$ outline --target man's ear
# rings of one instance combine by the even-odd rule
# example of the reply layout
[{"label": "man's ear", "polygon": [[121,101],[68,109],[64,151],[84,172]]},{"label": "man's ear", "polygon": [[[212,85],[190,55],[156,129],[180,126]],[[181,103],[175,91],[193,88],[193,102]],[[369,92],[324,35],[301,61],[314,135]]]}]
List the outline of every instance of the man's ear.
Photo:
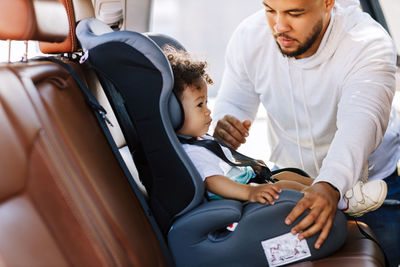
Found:
[{"label": "man's ear", "polygon": [[332,9],[335,3],[335,0],[325,0],[325,7],[328,12],[330,12]]}]

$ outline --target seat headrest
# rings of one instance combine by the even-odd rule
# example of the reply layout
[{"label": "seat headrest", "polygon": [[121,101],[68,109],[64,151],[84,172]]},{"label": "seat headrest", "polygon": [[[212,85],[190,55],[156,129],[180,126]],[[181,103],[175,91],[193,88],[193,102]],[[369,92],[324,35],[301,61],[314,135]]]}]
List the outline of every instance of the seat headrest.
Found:
[{"label": "seat headrest", "polygon": [[[156,66],[163,65],[165,61],[169,65],[168,61],[165,56],[160,50],[164,45],[168,44],[180,49],[184,49],[184,47],[176,40],[166,35],[149,33],[148,35],[130,31],[119,31],[115,32],[106,24],[95,18],[91,18],[83,20],[79,23],[76,29],[76,33],[81,46],[85,52],[86,51],[99,45],[109,42],[122,42],[134,47],[139,48],[143,54],[147,54],[148,57]],[[168,102],[169,118],[174,129],[179,129],[183,123],[184,119],[183,109],[180,102],[172,92],[169,96]],[[169,66],[169,74],[173,80],[172,71]]]},{"label": "seat headrest", "polygon": [[94,11],[91,0],[59,0],[64,6],[64,12],[67,17],[69,25],[69,31],[68,36],[63,42],[59,43],[40,42],[39,45],[41,52],[47,54],[51,54],[70,53],[78,51],[77,38],[76,40],[75,30],[77,22],[85,18],[94,17]]},{"label": "seat headrest", "polygon": [[58,0],[48,0],[44,1],[36,0],[2,0],[0,3],[0,39],[7,40],[35,40],[53,42],[61,42],[67,37],[69,28],[68,21],[64,7]]}]

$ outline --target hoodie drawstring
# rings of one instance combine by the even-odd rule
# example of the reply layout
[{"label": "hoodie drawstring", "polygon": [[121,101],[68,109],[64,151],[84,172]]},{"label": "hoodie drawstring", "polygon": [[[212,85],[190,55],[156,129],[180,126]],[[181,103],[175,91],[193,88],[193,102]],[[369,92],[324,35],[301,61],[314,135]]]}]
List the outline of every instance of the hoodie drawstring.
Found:
[{"label": "hoodie drawstring", "polygon": [[[300,75],[300,83],[303,100],[303,106],[306,116],[307,127],[308,127],[311,143],[314,165],[317,172],[319,175],[320,170],[316,154],[315,144],[313,136],[311,124],[309,111],[308,111],[304,88],[303,83],[303,78],[301,73]],[[291,70],[289,62],[289,60],[287,60],[288,67],[289,73],[290,91],[292,110],[294,118],[296,130],[296,135],[298,152],[302,168],[304,171],[304,163],[301,146],[300,141],[299,129],[299,125],[295,108],[294,100],[293,85],[291,78]]]},{"label": "hoodie drawstring", "polygon": [[307,125],[309,130],[309,134],[310,136],[312,149],[313,157],[315,168],[318,174],[319,174],[320,170],[317,159],[316,154],[315,144],[313,136],[311,122],[306,100],[304,87],[303,84],[303,75],[301,74],[300,76],[301,80],[301,82],[300,80],[301,85],[303,100],[303,108],[304,108],[307,120]]},{"label": "hoodie drawstring", "polygon": [[287,60],[288,67],[289,73],[290,90],[291,100],[292,111],[294,116],[296,132],[297,146],[300,160],[302,169],[305,170],[303,159],[302,152],[300,144],[300,140],[298,122],[296,112],[295,110],[294,99],[293,87],[291,77],[291,70],[289,62],[289,60]]}]

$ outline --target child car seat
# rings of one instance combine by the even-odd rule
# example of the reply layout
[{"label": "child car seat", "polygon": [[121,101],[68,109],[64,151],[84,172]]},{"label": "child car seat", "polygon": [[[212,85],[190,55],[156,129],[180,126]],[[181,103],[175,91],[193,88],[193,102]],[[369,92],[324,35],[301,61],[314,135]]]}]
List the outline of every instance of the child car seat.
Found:
[{"label": "child car seat", "polygon": [[[302,196],[299,191],[283,190],[275,205],[264,205],[257,203],[244,204],[234,200],[223,200],[207,202],[204,197],[205,189],[201,178],[179,142],[174,129],[178,128],[183,119],[183,112],[178,100],[172,92],[173,84],[173,76],[170,64],[160,48],[166,43],[183,48],[177,41],[165,36],[144,35],[136,32],[124,31],[113,32],[108,26],[93,18],[80,21],[75,32],[85,53],[86,62],[95,70],[114,109],[119,109],[117,116],[123,132],[128,137],[127,142],[134,159],[140,178],[148,192],[148,200],[156,221],[168,240],[169,246],[177,266],[277,266],[296,261],[317,259],[327,256],[341,247],[345,240],[347,228],[345,216],[338,210],[334,221],[331,232],[322,247],[316,251],[313,246],[319,234],[300,242],[289,234],[291,227],[284,224],[284,219]],[[237,222],[235,229],[227,230],[227,226]],[[122,119],[118,113],[125,113]],[[295,222],[299,222],[305,214]]]}]

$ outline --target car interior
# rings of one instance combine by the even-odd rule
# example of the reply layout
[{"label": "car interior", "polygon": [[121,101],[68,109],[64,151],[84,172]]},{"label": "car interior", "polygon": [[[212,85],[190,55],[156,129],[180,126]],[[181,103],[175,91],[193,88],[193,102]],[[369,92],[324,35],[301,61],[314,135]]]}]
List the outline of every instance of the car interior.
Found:
[{"label": "car interior", "polygon": [[[160,49],[161,43],[180,43],[161,35],[142,34],[118,31],[120,16],[106,16],[108,20],[99,23],[96,19],[101,15],[90,0],[0,0],[0,40],[37,40],[43,54],[56,60],[36,59],[0,64],[0,148],[0,234],[0,266],[259,266],[261,261],[268,265],[267,259],[259,259],[262,253],[254,250],[252,244],[271,237],[269,232],[251,222],[246,224],[254,213],[258,221],[275,216],[259,205],[242,206],[238,201],[204,202],[204,189],[186,156],[181,154],[173,135],[173,123],[170,117],[158,114],[151,117],[162,101],[161,114],[174,113],[169,94],[163,87],[171,87],[170,72]],[[320,255],[292,264],[297,266],[385,266],[385,258],[378,244],[364,235],[375,237],[368,225],[351,220],[344,221],[344,229],[340,228],[341,215],[338,211],[338,227],[327,241],[326,250],[321,249]],[[132,109],[127,112],[135,115],[134,124],[138,132],[129,131],[110,92],[114,84]],[[134,63],[141,66],[149,60],[155,64],[143,67],[147,70],[156,67],[162,76],[149,76],[131,63],[123,60],[138,52],[146,57]],[[158,88],[155,94],[144,93],[127,96],[121,90],[136,82],[141,86]],[[151,162],[159,162],[162,154],[165,162],[161,171],[152,163],[147,168],[138,167],[140,152]],[[167,172],[179,177],[172,189],[162,182],[162,175],[158,172]],[[221,227],[243,219],[243,226],[232,232],[220,232]],[[286,191],[282,201],[287,200],[286,213],[300,196]],[[130,135],[137,135],[142,140],[141,149],[135,150],[136,144]],[[152,127],[148,122],[160,123],[160,130],[150,134]],[[220,219],[227,213],[234,213],[235,219]],[[162,151],[155,143],[171,144]],[[146,175],[160,178],[145,182]],[[271,226],[283,233],[289,230]],[[151,85],[160,78],[161,84]],[[181,162],[180,166],[173,165],[175,161]],[[173,195],[184,195],[183,200]],[[132,42],[128,49],[124,44]],[[141,132],[147,126],[150,130]]]}]

